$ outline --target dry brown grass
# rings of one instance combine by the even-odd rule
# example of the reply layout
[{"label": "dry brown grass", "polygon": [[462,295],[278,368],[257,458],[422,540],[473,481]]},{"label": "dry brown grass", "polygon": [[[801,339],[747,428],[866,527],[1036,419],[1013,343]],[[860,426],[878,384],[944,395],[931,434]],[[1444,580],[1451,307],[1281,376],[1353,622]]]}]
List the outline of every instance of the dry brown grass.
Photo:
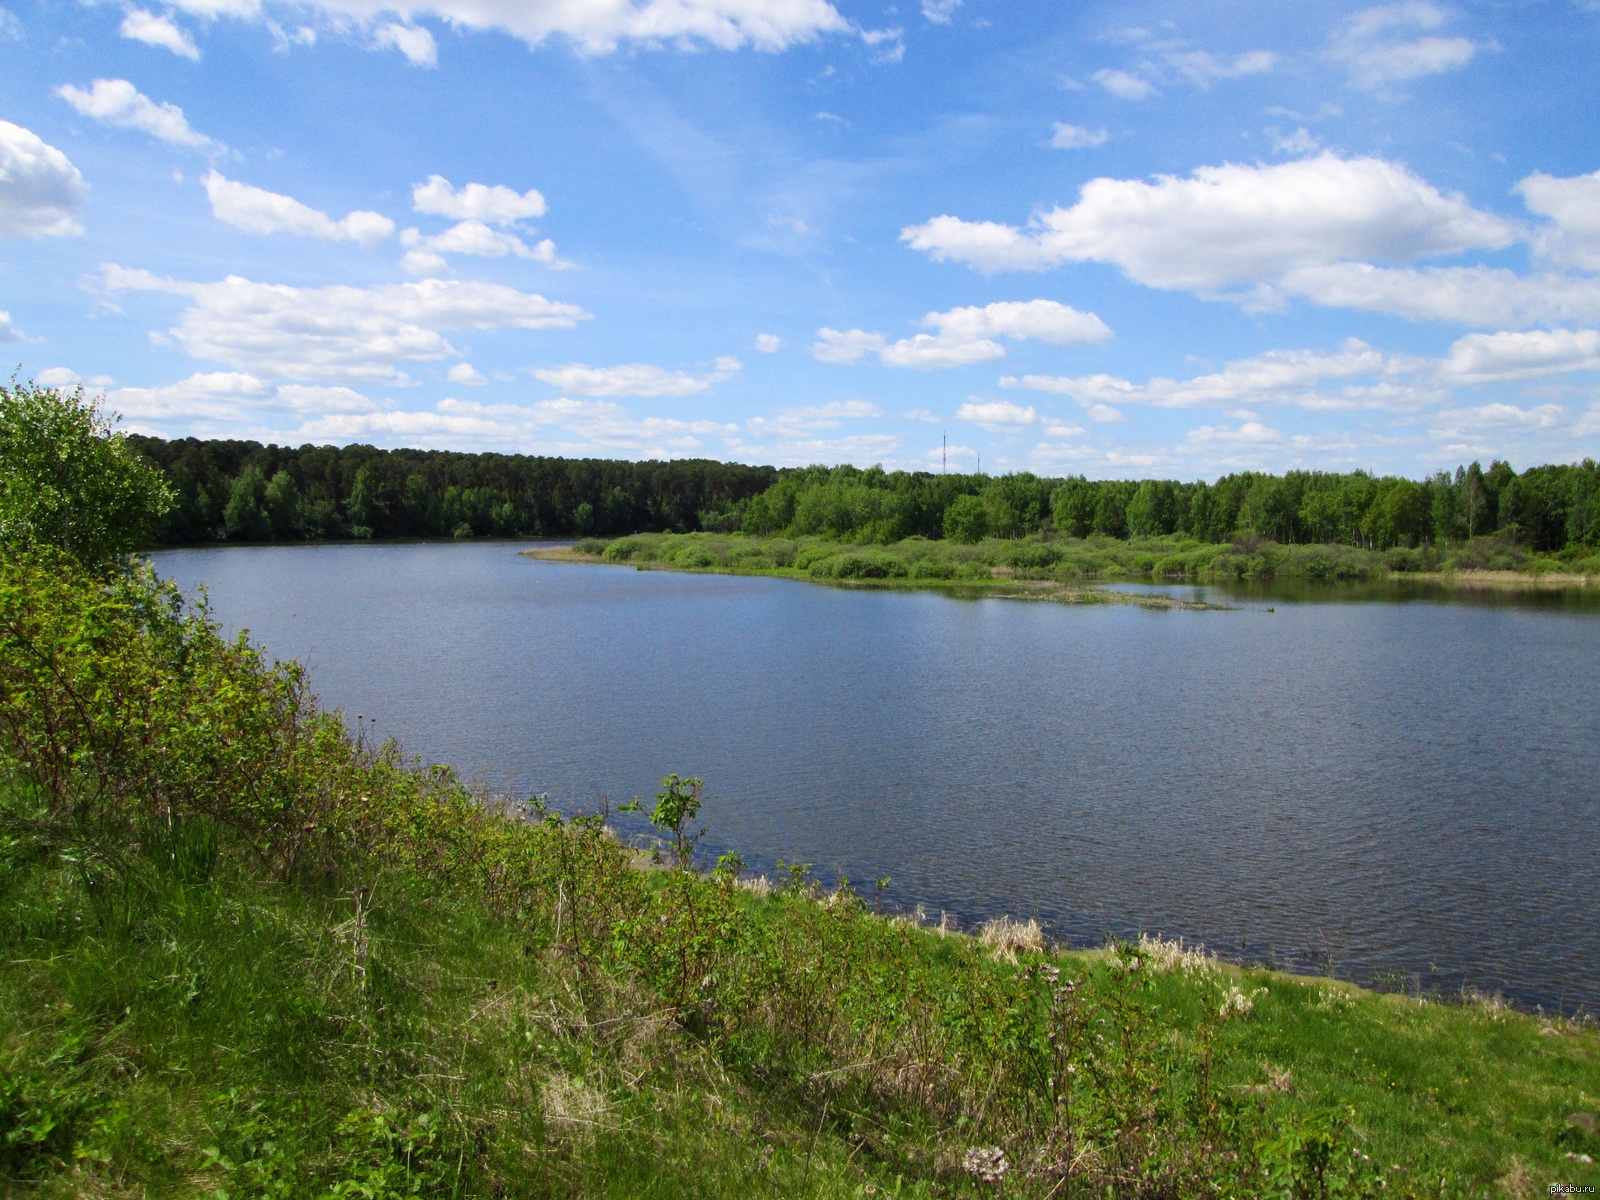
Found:
[{"label": "dry brown grass", "polygon": [[995,958],[1015,964],[1019,953],[1044,950],[1046,945],[1042,928],[1036,919],[1021,921],[1005,915],[984,923],[979,929],[979,937],[982,944],[990,950]]}]

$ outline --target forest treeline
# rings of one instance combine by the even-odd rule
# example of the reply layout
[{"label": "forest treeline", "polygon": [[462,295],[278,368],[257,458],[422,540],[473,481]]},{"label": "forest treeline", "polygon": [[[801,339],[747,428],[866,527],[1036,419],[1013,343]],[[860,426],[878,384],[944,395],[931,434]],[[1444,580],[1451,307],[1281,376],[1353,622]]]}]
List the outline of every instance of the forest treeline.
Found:
[{"label": "forest treeline", "polygon": [[1209,482],[906,472],[848,466],[781,469],[698,460],[638,462],[330,446],[281,447],[246,441],[164,440],[134,435],[128,443],[163,471],[177,500],[159,537],[164,544],[349,538],[621,535],[638,532],[733,532],[889,543],[913,536],[969,542],[1042,533],[1119,538],[1179,535],[1218,544],[1248,533],[1284,544],[1340,544],[1375,549],[1453,544],[1495,533],[1544,553],[1600,545],[1600,469],[1592,460],[1516,471],[1506,462],[1467,465],[1420,481],[1360,472],[1234,473]]}]

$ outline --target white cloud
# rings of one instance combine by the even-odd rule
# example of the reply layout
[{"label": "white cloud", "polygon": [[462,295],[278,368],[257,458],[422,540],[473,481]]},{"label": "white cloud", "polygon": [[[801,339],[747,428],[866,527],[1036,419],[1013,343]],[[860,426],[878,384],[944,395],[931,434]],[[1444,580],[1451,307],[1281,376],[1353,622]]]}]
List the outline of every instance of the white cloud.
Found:
[{"label": "white cloud", "polygon": [[1551,220],[1552,224],[1536,234],[1535,247],[1540,256],[1560,266],[1600,272],[1600,171],[1591,174],[1568,178],[1559,178],[1536,172],[1518,183],[1514,190],[1521,194],[1528,210]]},{"label": "white cloud", "polygon": [[136,129],[169,144],[208,153],[221,153],[227,149],[221,143],[199,133],[190,126],[181,108],[169,103],[157,103],[141,93],[126,79],[96,79],[88,91],[68,84],[56,88],[56,94],[81,114],[115,127]]},{"label": "white cloud", "polygon": [[1600,371],[1600,330],[1558,330],[1467,335],[1454,342],[1442,359],[1383,353],[1357,339],[1347,339],[1336,351],[1278,350],[1231,362],[1218,371],[1185,380],[1156,377],[1141,385],[1113,375],[1001,377],[1000,386],[1070,396],[1093,416],[1098,407],[1143,402],[1162,408],[1209,407],[1228,410],[1270,404],[1293,405],[1309,411],[1372,410],[1406,413],[1447,402],[1456,388],[1511,383],[1560,374]]},{"label": "white cloud", "polygon": [[111,265],[104,268],[106,290],[158,291],[184,296],[191,302],[169,334],[194,358],[221,362],[241,371],[293,379],[344,379],[410,382],[399,363],[436,361],[460,355],[442,330],[546,329],[569,328],[590,316],[579,307],[500,285],[481,282],[431,280],[366,288],[343,286],[308,288],[260,283],[233,275],[215,283],[188,283]]},{"label": "white cloud", "polygon": [[78,170],[61,151],[43,141],[28,129],[0,119],[0,237],[34,238],[72,236],[83,232],[77,216],[90,190]]},{"label": "white cloud", "polygon": [[818,431],[840,427],[845,420],[877,418],[884,416],[883,410],[873,403],[860,400],[849,400],[780,411],[769,417],[755,417],[746,422],[746,428],[756,436],[792,439],[806,436]]},{"label": "white cloud", "polygon": [[542,450],[566,455],[603,454],[608,457],[677,458],[701,452],[704,436],[736,434],[737,426],[711,421],[686,421],[664,417],[636,418],[609,401],[560,398],[529,405],[487,405],[448,397],[429,411],[388,410],[379,412],[324,415],[301,426],[295,435],[308,439],[342,441],[373,440],[408,445],[426,444],[478,448]]},{"label": "white cloud", "polygon": [[123,387],[107,393],[107,405],[124,416],[133,420],[154,421],[190,419],[227,422],[241,420],[248,409],[270,400],[273,390],[271,385],[248,373],[238,372],[197,373],[174,384],[158,387]]},{"label": "white cloud", "polygon": [[433,67],[437,65],[437,46],[430,30],[420,26],[390,22],[377,27],[373,32],[373,43],[379,48],[393,48],[399,50],[413,66]]},{"label": "white cloud", "polygon": [[868,354],[881,351],[887,342],[883,335],[856,329],[843,331],[822,327],[817,332],[818,340],[812,344],[812,355],[818,361],[833,364],[852,364]]},{"label": "white cloud", "polygon": [[1466,384],[1529,379],[1553,374],[1600,370],[1600,330],[1549,330],[1466,335],[1454,343],[1439,369],[1442,375]]},{"label": "white cloud", "polygon": [[1295,402],[1314,396],[1318,385],[1327,380],[1386,374],[1390,360],[1358,339],[1349,339],[1334,353],[1315,350],[1270,351],[1227,364],[1224,370],[1182,381],[1158,377],[1141,386],[1104,374],[1075,377],[1040,376],[1002,377],[1001,386],[1068,395],[1088,409],[1098,404],[1138,401],[1166,408],[1233,405],[1242,403]]},{"label": "white cloud", "polygon": [[1000,302],[981,307],[966,307],[926,314],[920,324],[939,330],[935,335],[919,334],[883,347],[879,357],[886,365],[924,369],[939,369],[970,365],[1005,357],[1006,351],[994,338],[1002,336],[1016,340],[1033,339],[1057,345],[1077,343],[1103,343],[1112,339],[1112,332],[1099,317],[1047,299],[1024,302]]},{"label": "white cloud", "polygon": [[760,333],[755,338],[754,347],[759,353],[770,354],[779,351],[784,345],[783,339],[776,335],[768,333]]},{"label": "white cloud", "polygon": [[1450,12],[1425,0],[1408,0],[1367,9],[1350,17],[1330,48],[1330,56],[1347,67],[1355,86],[1368,89],[1464,67],[1481,47],[1466,37],[1440,37],[1429,33],[1450,22]]},{"label": "white cloud", "polygon": [[1014,432],[1038,422],[1038,414],[1032,406],[1024,407],[1005,401],[982,401],[974,399],[960,406],[955,414],[957,419],[977,424],[992,432]]},{"label": "white cloud", "polygon": [[917,408],[900,413],[902,419],[926,423],[938,423],[940,418],[930,410],[925,408]]},{"label": "white cloud", "polygon": [[20,332],[14,326],[9,312],[0,310],[0,344],[18,341],[22,340]]},{"label": "white cloud", "polygon": [[1229,61],[1222,60],[1204,50],[1187,50],[1173,49],[1165,55],[1165,62],[1202,88],[1217,80],[1267,72],[1276,66],[1277,56],[1270,51],[1260,50],[1241,53]]},{"label": "white cloud", "polygon": [[698,376],[641,363],[596,367],[575,363],[553,368],[536,369],[531,372],[536,378],[560,390],[591,396],[639,396],[650,397],[671,396],[680,397],[701,394],[715,384],[732,378],[743,369],[739,359],[724,355],[715,360],[713,371]]},{"label": "white cloud", "polygon": [[1155,183],[1101,178],[1086,183],[1075,206],[1037,213],[1027,228],[941,216],[901,231],[904,242],[939,259],[954,259],[986,271],[1049,268],[1071,260],[1117,264],[1132,280],[1152,287],[1204,291],[1274,279],[1293,268],[1333,263],[1345,259],[1405,259],[1507,245],[1517,238],[1517,228],[1498,217],[1472,208],[1462,196],[1443,194],[1399,165],[1372,158],[1344,159],[1326,152],[1318,157],[1271,165],[1202,167],[1188,177],[1158,176]]},{"label": "white cloud", "polygon": [[1106,404],[1092,404],[1085,409],[1086,413],[1092,421],[1099,423],[1115,423],[1125,421],[1126,417],[1121,410]]},{"label": "white cloud", "polygon": [[900,438],[892,434],[872,433],[858,433],[835,437],[802,437],[748,441],[732,436],[724,440],[727,452],[743,461],[762,461],[781,466],[797,466],[819,463],[852,463],[861,466],[891,462],[903,444]]},{"label": "white cloud", "polygon": [[394,231],[394,222],[378,213],[364,210],[353,211],[338,221],[288,196],[227,179],[214,169],[202,179],[215,218],[235,227],[259,235],[282,233],[316,238],[325,241],[352,240],[369,247],[389,236]]},{"label": "white cloud", "polygon": [[21,41],[23,35],[22,25],[15,15],[5,8],[0,7],[0,39],[15,40]]},{"label": "white cloud", "polygon": [[460,221],[438,235],[424,236],[415,228],[404,230],[400,240],[408,249],[401,261],[402,268],[416,275],[435,275],[443,272],[448,265],[443,255],[450,254],[497,258],[509,255],[559,268],[571,265],[558,259],[554,242],[545,238],[530,247],[516,233],[493,229],[476,219]]},{"label": "white cloud", "polygon": [[[407,23],[428,15],[461,29],[476,31],[500,30],[536,46],[553,37],[567,38],[583,54],[607,54],[626,42],[641,46],[708,46],[729,50],[747,47],[773,52],[816,41],[821,35],[851,33],[853,26],[826,0],[427,0],[422,4],[395,9]],[[310,0],[306,7],[320,12],[333,27],[342,29],[371,22],[387,10],[366,0]],[[206,19],[225,17],[260,21],[264,16],[262,0],[175,0],[175,8]]]},{"label": "white cloud", "polygon": [[1249,420],[1236,427],[1216,426],[1203,426],[1190,431],[1183,440],[1191,447],[1207,447],[1215,445],[1245,444],[1256,445],[1281,442],[1285,436],[1280,431],[1266,426],[1259,422]]},{"label": "white cloud", "polygon": [[124,37],[167,50],[177,55],[197,62],[201,56],[198,48],[188,33],[176,25],[170,18],[157,16],[145,10],[135,8],[127,12],[120,26],[120,33]]},{"label": "white cloud", "polygon": [[1052,147],[1060,149],[1080,149],[1098,147],[1109,140],[1111,134],[1104,128],[1093,129],[1056,121],[1051,142]]},{"label": "white cloud", "polygon": [[442,176],[434,174],[426,182],[413,185],[413,201],[415,211],[463,222],[483,222],[504,226],[523,220],[543,216],[547,210],[545,198],[536,188],[519,193],[507,186],[468,183],[458,191]]},{"label": "white cloud", "polygon": [[950,23],[954,13],[961,5],[964,0],[922,0],[921,11],[924,17],[932,23],[941,25]]},{"label": "white cloud", "polygon": [[1102,69],[1092,74],[1091,78],[1110,94],[1129,100],[1144,100],[1156,94],[1154,85],[1140,77],[1121,70],[1113,69]]},{"label": "white cloud", "polygon": [[1302,125],[1289,135],[1280,135],[1276,129],[1267,131],[1273,142],[1274,149],[1281,153],[1300,155],[1309,154],[1321,148],[1321,142]]},{"label": "white cloud", "polygon": [[1488,433],[1528,433],[1545,431],[1564,424],[1569,414],[1561,406],[1549,403],[1525,409],[1508,403],[1498,402],[1485,405],[1443,410],[1436,414],[1430,423],[1429,434],[1436,438],[1453,440],[1478,437]]},{"label": "white cloud", "polygon": [[1322,305],[1386,313],[1416,320],[1443,320],[1471,326],[1507,328],[1558,322],[1600,322],[1600,278],[1567,275],[1521,276],[1505,268],[1467,267],[1386,268],[1364,263],[1341,263],[1293,269],[1257,294],[1264,305],[1281,296],[1300,296]]},{"label": "white cloud", "polygon": [[[37,383],[50,387],[75,387],[86,384],[93,388],[101,388],[111,386],[115,381],[108,375],[95,375],[85,380],[76,371],[66,367],[53,367],[37,372],[34,378]],[[0,314],[0,325],[4,324],[5,314]],[[6,339],[0,336],[0,342]]]},{"label": "white cloud", "polygon": [[472,386],[481,386],[487,384],[487,380],[471,363],[463,362],[451,367],[447,374],[449,382]]}]

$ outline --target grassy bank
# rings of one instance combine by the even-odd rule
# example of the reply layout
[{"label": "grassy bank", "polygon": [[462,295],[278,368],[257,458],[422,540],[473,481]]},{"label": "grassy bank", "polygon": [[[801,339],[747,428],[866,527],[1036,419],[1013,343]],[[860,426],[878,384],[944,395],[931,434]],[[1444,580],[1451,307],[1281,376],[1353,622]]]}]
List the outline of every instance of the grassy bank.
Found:
[{"label": "grassy bank", "polygon": [[1495,1003],[1431,1004],[1225,967],[1174,945],[1148,941],[1091,955],[1058,954],[1030,927],[1001,921],[968,937],[874,910],[848,887],[825,894],[797,867],[777,886],[746,884],[734,860],[692,868],[693,781],[669,781],[652,813],[683,854],[651,871],[595,817],[571,818],[474,794],[449,775],[363,742],[312,701],[296,668],[269,664],[139,570],[87,571],[56,555],[0,561],[0,937],[0,1173],[10,1194],[113,1196],[1278,1196],[1539,1194],[1551,1182],[1597,1183],[1600,1151],[1600,1035],[1590,1026],[1508,1011]]},{"label": "grassy bank", "polygon": [[1084,585],[1092,580],[1377,582],[1400,579],[1462,586],[1583,587],[1600,578],[1600,558],[1574,560],[1529,554],[1510,544],[1465,546],[1448,555],[1430,548],[1375,551],[1340,545],[1285,545],[1253,538],[1210,545],[1179,537],[1132,539],[1042,537],[988,539],[972,544],[912,537],[889,545],[854,545],[821,538],[764,538],[741,535],[693,534],[636,534],[611,540],[581,539],[568,550],[529,552],[537,555],[686,570],[707,570],[778,575],[816,580],[984,587],[1018,584],[1093,597]]}]

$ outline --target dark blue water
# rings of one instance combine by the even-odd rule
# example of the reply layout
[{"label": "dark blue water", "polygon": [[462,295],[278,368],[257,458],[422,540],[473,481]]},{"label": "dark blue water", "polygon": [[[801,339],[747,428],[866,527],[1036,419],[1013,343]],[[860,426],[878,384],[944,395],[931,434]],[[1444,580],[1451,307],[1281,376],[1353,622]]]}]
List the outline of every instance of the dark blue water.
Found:
[{"label": "dark blue water", "polygon": [[652,793],[668,771],[706,779],[708,849],[732,848],[765,870],[779,857],[864,882],[889,875],[891,903],[947,909],[968,922],[1001,913],[1040,916],[1061,939],[1090,943],[1140,930],[1199,939],[1228,955],[1423,990],[1498,989],[1528,1005],[1600,1007],[1600,615],[1557,603],[1320,602],[1255,596],[1233,611],[1154,611],[825,588],[798,582],[533,562],[502,543],[211,549],[159,554],[159,568],[186,588],[208,583],[218,619],[305,663],[324,702],[373,719],[409,750],[499,791],[546,792],[567,811]]}]

